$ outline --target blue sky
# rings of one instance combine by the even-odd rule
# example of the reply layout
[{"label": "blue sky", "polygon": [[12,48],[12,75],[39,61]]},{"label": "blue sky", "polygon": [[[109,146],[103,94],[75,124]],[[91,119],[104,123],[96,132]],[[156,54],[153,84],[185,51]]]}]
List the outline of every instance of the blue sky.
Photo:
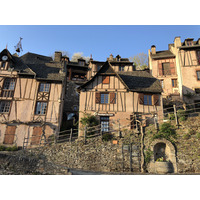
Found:
[{"label": "blue sky", "polygon": [[85,56],[90,56],[91,53],[94,60],[106,61],[106,58],[112,53],[115,57],[118,53],[122,57],[129,57],[137,54],[143,52],[147,54],[151,45],[156,45],[157,50],[164,50],[168,49],[168,44],[173,42],[176,36],[181,36],[182,42],[186,38],[194,38],[196,41],[200,36],[200,26],[172,25],[127,25],[117,25],[76,25],[72,26],[68,25],[29,25],[0,25],[0,50],[3,50],[8,44],[8,49],[11,53],[15,53],[14,46],[19,42],[19,37],[23,37],[22,44],[23,50],[22,54],[29,52],[37,53],[43,55],[50,56],[56,51],[60,50],[69,52],[70,57],[76,52],[83,52]]}]

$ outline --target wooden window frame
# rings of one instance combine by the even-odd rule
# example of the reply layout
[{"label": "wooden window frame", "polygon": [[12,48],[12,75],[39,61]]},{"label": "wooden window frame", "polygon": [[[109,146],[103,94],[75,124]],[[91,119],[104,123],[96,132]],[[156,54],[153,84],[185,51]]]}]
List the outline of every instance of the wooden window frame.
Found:
[{"label": "wooden window frame", "polygon": [[[147,105],[152,106],[153,104],[153,95],[151,94],[144,94],[144,105]],[[149,98],[147,98],[147,104],[145,104],[145,96],[150,97],[151,97],[151,104],[149,104]]]},{"label": "wooden window frame", "polygon": [[[160,98],[159,94],[144,93],[139,93],[139,97],[138,95],[139,100],[139,104],[146,106],[160,106]],[[149,104],[149,100],[146,105],[144,101],[144,96],[151,96],[151,104]]]},{"label": "wooden window frame", "polygon": [[164,88],[164,79],[160,79],[159,82],[160,80],[160,84],[162,88],[163,90]]},{"label": "wooden window frame", "polygon": [[[9,114],[11,109],[12,103],[12,101],[9,101],[3,100],[1,101],[0,102],[0,113],[4,113]],[[1,109],[2,109],[1,104],[3,102],[9,102],[10,103],[8,112],[2,112]]]},{"label": "wooden window frame", "polygon": [[[35,111],[35,115],[41,115],[45,116],[47,114],[48,106],[48,102],[46,101],[36,101]],[[46,103],[46,112],[41,114],[42,113],[37,113],[37,109],[38,103],[41,103],[42,106],[42,103]],[[40,112],[42,108],[42,107],[41,105]]]},{"label": "wooden window frame", "polygon": [[[197,81],[200,81],[200,70],[196,70],[196,77]],[[198,76],[198,72],[199,74],[199,79]]]},{"label": "wooden window frame", "polygon": [[[16,83],[16,79],[12,78],[5,78],[2,89],[1,93],[1,97],[10,98],[11,98],[15,95],[14,94]],[[11,87],[11,83],[14,83],[14,88],[12,89],[6,89],[5,87],[8,81],[9,81],[9,87]]]},{"label": "wooden window frame", "polygon": [[[108,132],[109,130],[109,124],[110,120],[109,116],[100,116],[101,132],[102,131],[103,132]],[[108,126],[106,127],[107,126],[103,127],[102,126],[102,122],[108,123]],[[103,120],[103,118],[104,118],[104,119]],[[106,128],[106,131],[105,130]]]},{"label": "wooden window frame", "polygon": [[[172,81],[172,87],[174,88],[178,88],[178,80],[176,79],[171,79]],[[175,82],[174,83],[174,81],[175,81]],[[177,84],[174,84],[175,83]]]},{"label": "wooden window frame", "polygon": [[197,50],[196,52],[197,64],[200,65],[200,50]]},{"label": "wooden window frame", "polygon": [[[125,66],[119,66],[119,71],[126,71],[125,70]],[[123,69],[124,70],[122,70],[122,69]]]},{"label": "wooden window frame", "polygon": [[[50,88],[51,84],[47,82],[41,82],[39,85],[38,93],[39,92],[51,93],[50,92]],[[41,85],[44,85],[43,89],[45,90],[41,91]],[[48,88],[48,91],[45,91],[46,88]],[[48,87],[46,86],[49,85]]]},{"label": "wooden window frame", "polygon": [[[110,96],[108,92],[101,92],[100,95],[100,104],[108,104],[110,103]],[[108,95],[108,103],[105,103],[105,96],[104,97],[104,103],[102,103],[101,99],[102,101],[102,99],[101,95]]]}]

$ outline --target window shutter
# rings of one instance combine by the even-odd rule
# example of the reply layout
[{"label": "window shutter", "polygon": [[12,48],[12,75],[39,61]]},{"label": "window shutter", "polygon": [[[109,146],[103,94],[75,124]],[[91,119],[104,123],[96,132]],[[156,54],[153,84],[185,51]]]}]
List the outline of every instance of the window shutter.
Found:
[{"label": "window shutter", "polygon": [[31,141],[31,145],[35,145],[40,144],[40,142],[42,134],[42,127],[34,127],[33,130]]},{"label": "window shutter", "polygon": [[4,144],[13,144],[14,142],[15,133],[16,129],[16,126],[7,126],[6,128],[4,140]]},{"label": "window shutter", "polygon": [[97,92],[96,95],[96,101],[95,101],[98,105],[101,101],[101,96],[99,92]]},{"label": "window shutter", "polygon": [[159,103],[159,95],[155,95],[154,93],[153,98],[153,102],[154,100],[153,105],[157,106],[161,105]]},{"label": "window shutter", "polygon": [[175,67],[174,62],[170,62],[171,75],[175,75]]},{"label": "window shutter", "polygon": [[143,106],[144,102],[144,95],[145,94],[141,93],[139,95],[139,104],[142,104]]},{"label": "window shutter", "polygon": [[109,84],[110,80],[110,77],[108,76],[102,76],[102,83],[105,84]]},{"label": "window shutter", "polygon": [[159,75],[162,76],[163,74],[162,63],[158,63],[158,65]]},{"label": "window shutter", "polygon": [[110,93],[110,104],[115,104],[116,102],[116,94],[114,93]]}]

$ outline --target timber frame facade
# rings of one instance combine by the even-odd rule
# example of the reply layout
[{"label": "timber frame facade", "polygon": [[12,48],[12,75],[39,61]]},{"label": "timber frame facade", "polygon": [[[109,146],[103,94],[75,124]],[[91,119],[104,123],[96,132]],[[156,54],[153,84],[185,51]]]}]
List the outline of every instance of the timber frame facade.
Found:
[{"label": "timber frame facade", "polygon": [[200,78],[200,38],[196,41],[192,38],[186,38],[182,43],[180,37],[175,37],[174,43],[168,45],[168,50],[162,51],[156,51],[156,47],[153,45],[149,51],[149,67],[152,75],[160,80],[163,90],[163,97],[164,97],[170,100],[176,100],[180,99],[187,103],[193,103],[200,102],[200,88],[199,84]]},{"label": "timber frame facade", "polygon": [[[86,83],[78,88],[80,95],[79,116],[79,122],[85,113],[95,115],[100,122],[102,124],[106,123],[112,126],[115,126],[116,122],[120,120],[120,125],[129,127],[126,129],[133,129],[133,119],[134,117],[138,118],[142,116],[145,120],[152,118],[153,115],[157,117],[158,119],[162,119],[163,115],[162,102],[162,98],[161,94],[162,90],[159,81],[147,72],[143,71],[115,71],[115,69],[108,60],[95,75]],[[79,136],[82,136],[83,132],[79,131]]]},{"label": "timber frame facade", "polygon": [[16,145],[20,147],[24,147],[37,145],[48,140],[48,137],[57,133],[60,129],[62,117],[63,103],[66,78],[66,69],[65,62],[57,62],[52,60],[52,58],[30,53],[28,53],[19,58],[16,54],[12,56],[6,48],[0,54],[0,143],[7,145]]}]

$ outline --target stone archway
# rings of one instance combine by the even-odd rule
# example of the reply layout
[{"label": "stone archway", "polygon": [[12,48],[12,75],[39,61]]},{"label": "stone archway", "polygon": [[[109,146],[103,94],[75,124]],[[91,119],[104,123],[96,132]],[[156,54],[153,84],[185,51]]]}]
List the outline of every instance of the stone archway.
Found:
[{"label": "stone archway", "polygon": [[158,158],[162,158],[162,157],[166,160],[172,164],[172,170],[171,172],[177,173],[177,168],[176,153],[174,145],[169,141],[165,139],[157,139],[153,141],[150,147],[153,154],[152,158],[150,162],[150,172],[155,173],[157,173],[156,166],[156,161]]}]

